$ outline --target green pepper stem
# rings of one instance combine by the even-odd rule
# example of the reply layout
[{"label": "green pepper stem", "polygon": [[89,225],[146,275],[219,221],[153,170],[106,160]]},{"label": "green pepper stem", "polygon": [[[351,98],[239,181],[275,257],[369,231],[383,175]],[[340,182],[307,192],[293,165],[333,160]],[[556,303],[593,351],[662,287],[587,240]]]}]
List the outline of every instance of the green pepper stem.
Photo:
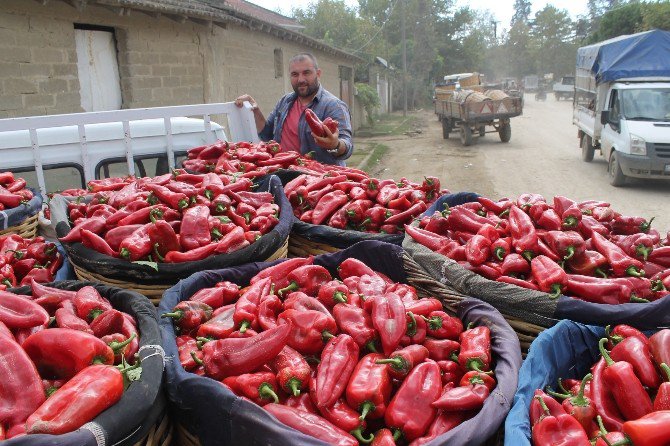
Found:
[{"label": "green pepper stem", "polygon": [[670,380],[670,368],[666,363],[662,363],[661,362],[660,367],[666,375],[666,376],[668,379],[669,382]]},{"label": "green pepper stem", "polygon": [[177,321],[183,317],[184,312],[181,310],[176,310],[178,311],[167,313],[165,313],[161,315],[162,318],[166,318],[167,317],[172,318]]},{"label": "green pepper stem", "polygon": [[604,426],[602,418],[600,415],[597,415],[596,419],[599,430],[603,437],[608,434],[608,432]]},{"label": "green pepper stem", "polygon": [[631,303],[648,303],[651,302],[647,299],[640,298],[634,295],[631,295],[630,300]]},{"label": "green pepper stem", "polygon": [[363,437],[362,434],[362,427],[359,426],[358,428],[352,431],[350,431],[350,434],[357,439],[359,443],[367,444],[371,443],[374,439],[375,438],[373,434],[372,434],[367,438]]},{"label": "green pepper stem", "polygon": [[631,265],[625,271],[627,275],[635,277],[643,277],[644,275],[644,271],[640,271],[636,266]]},{"label": "green pepper stem", "polygon": [[322,340],[325,342],[335,337],[332,333],[326,330],[325,329],[322,333]]},{"label": "green pepper stem", "polygon": [[284,292],[289,291],[296,291],[299,289],[299,285],[294,281],[292,281],[289,285],[277,291],[279,296],[283,296]]},{"label": "green pepper stem", "polygon": [[563,257],[564,260],[568,260],[572,258],[574,256],[575,252],[574,246],[568,246],[566,249],[566,251],[567,255]]},{"label": "green pepper stem", "polygon": [[544,416],[550,416],[551,414],[550,410],[541,396],[536,396],[535,398],[537,399],[542,408],[544,412]]},{"label": "green pepper stem", "polygon": [[562,399],[566,399],[570,397],[570,394],[568,393],[564,394],[553,391],[550,387],[547,387],[545,391],[548,394],[554,397]]},{"label": "green pepper stem", "polygon": [[588,373],[583,379],[580,385],[579,392],[575,397],[570,398],[570,402],[571,402],[573,406],[581,407],[585,407],[590,405],[590,401],[584,394],[585,387],[586,383],[592,379],[593,377],[591,373]]},{"label": "green pepper stem", "polygon": [[194,361],[194,362],[200,366],[204,366],[204,362],[199,358],[197,356],[195,351],[191,351],[191,355]]},{"label": "green pepper stem", "polygon": [[562,289],[561,285],[557,283],[551,284],[551,288],[552,292],[548,294],[551,299],[556,299],[561,295]]},{"label": "green pepper stem", "polygon": [[136,335],[134,332],[131,336],[124,341],[120,342],[114,341],[108,343],[109,347],[113,350],[115,354],[120,352],[135,339]]},{"label": "green pepper stem", "polygon": [[261,399],[272,399],[274,403],[278,403],[279,399],[271,384],[265,382],[260,385],[259,389],[259,395]]},{"label": "green pepper stem", "polygon": [[599,342],[599,350],[601,354],[605,360],[607,364],[607,366],[610,366],[614,364],[614,361],[613,361],[605,348],[605,343],[607,342],[607,338],[601,338]]},{"label": "green pepper stem", "polygon": [[249,328],[251,324],[249,321],[245,320],[241,322],[239,330],[240,333],[245,333],[248,328]]},{"label": "green pepper stem", "polygon": [[373,340],[369,340],[365,345],[365,346],[368,350],[369,351],[373,353],[377,353],[377,349],[375,345],[375,341]]},{"label": "green pepper stem", "polygon": [[389,364],[393,369],[398,371],[403,370],[407,367],[407,362],[403,357],[399,356],[394,357],[385,359],[381,359],[374,362],[377,364]]},{"label": "green pepper stem", "polygon": [[361,412],[361,417],[360,415],[359,419],[362,423],[365,419],[369,413],[374,411],[376,408],[375,404],[369,401],[366,401],[360,405],[359,409]]},{"label": "green pepper stem", "polygon": [[345,294],[344,293],[340,291],[336,291],[333,295],[333,300],[339,303],[347,303],[348,301]]},{"label": "green pepper stem", "polygon": [[296,397],[300,395],[301,391],[301,384],[302,384],[300,380],[296,378],[291,378],[287,383],[287,388],[292,395]]}]

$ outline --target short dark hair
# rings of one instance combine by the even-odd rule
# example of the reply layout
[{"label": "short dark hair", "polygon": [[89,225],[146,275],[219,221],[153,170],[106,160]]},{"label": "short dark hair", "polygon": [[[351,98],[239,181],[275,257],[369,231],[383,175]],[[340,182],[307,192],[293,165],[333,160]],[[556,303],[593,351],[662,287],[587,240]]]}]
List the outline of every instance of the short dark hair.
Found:
[{"label": "short dark hair", "polygon": [[318,69],[318,63],[316,58],[313,54],[306,52],[302,52],[304,53],[299,53],[293,56],[289,61],[289,66],[293,63],[299,61],[301,61],[307,59],[311,60],[314,66],[314,70]]}]

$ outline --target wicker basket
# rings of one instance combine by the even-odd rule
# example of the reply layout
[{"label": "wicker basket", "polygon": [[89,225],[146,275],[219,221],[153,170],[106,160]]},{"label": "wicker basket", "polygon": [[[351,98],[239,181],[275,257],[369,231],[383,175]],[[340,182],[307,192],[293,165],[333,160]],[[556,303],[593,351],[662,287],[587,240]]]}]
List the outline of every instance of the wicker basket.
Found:
[{"label": "wicker basket", "polygon": [[[124,281],[103,276],[87,270],[83,267],[75,264],[71,262],[74,268],[77,278],[81,280],[88,280],[137,292],[146,296],[154,305],[158,305],[165,290],[166,290],[175,284],[142,284]],[[264,261],[271,261],[287,257],[288,253],[288,239],[278,250]]]},{"label": "wicker basket", "polygon": [[[462,300],[469,297],[460,293],[448,284],[440,282],[432,277],[417,263],[405,252],[403,257],[404,263],[404,268],[407,274],[407,282],[411,285],[415,287],[420,294],[429,295],[434,296],[442,300],[445,307],[455,313],[455,305]],[[532,342],[546,327],[536,325],[506,314],[499,310],[505,319],[514,330],[519,339],[523,356],[525,357]]]},{"label": "wicker basket", "polygon": [[504,99],[509,98],[509,94],[508,96],[504,91],[500,90],[486,90],[484,93],[486,96],[494,100],[500,100]]},{"label": "wicker basket", "polygon": [[318,255],[336,252],[342,250],[327,244],[312,241],[304,237],[290,233],[288,241],[288,257],[307,257],[311,255],[315,256]]},{"label": "wicker basket", "polygon": [[23,222],[16,226],[12,226],[0,231],[0,236],[11,234],[17,234],[25,238],[33,238],[37,235],[38,221],[38,215],[36,214],[32,216],[27,218]]},{"label": "wicker basket", "polygon": [[162,418],[155,424],[143,439],[133,444],[133,446],[170,446],[173,441],[174,430],[169,417],[166,411]]},{"label": "wicker basket", "polygon": [[201,444],[199,438],[191,433],[179,422],[176,427],[176,434],[177,444],[181,446],[200,446]]}]

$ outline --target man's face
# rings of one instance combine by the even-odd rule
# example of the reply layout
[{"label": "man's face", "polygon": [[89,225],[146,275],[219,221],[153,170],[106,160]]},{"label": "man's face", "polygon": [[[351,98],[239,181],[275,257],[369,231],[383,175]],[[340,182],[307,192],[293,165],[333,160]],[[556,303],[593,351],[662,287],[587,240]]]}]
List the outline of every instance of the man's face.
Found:
[{"label": "man's face", "polygon": [[308,58],[304,58],[296,61],[290,64],[289,69],[291,79],[291,83],[294,90],[299,97],[308,97],[318,92],[321,69],[315,69],[312,61]]}]

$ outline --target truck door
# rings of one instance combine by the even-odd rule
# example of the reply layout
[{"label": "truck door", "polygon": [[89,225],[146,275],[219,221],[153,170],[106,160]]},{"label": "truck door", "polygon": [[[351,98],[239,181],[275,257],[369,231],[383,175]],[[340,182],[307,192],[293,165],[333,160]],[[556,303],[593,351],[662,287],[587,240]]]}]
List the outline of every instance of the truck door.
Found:
[{"label": "truck door", "polygon": [[611,152],[613,148],[620,151],[625,150],[626,145],[621,130],[621,117],[622,119],[620,96],[619,91],[615,89],[611,91],[610,97],[608,102],[609,116],[607,123],[604,124],[601,136],[601,142],[602,152],[605,158],[609,159]]}]

